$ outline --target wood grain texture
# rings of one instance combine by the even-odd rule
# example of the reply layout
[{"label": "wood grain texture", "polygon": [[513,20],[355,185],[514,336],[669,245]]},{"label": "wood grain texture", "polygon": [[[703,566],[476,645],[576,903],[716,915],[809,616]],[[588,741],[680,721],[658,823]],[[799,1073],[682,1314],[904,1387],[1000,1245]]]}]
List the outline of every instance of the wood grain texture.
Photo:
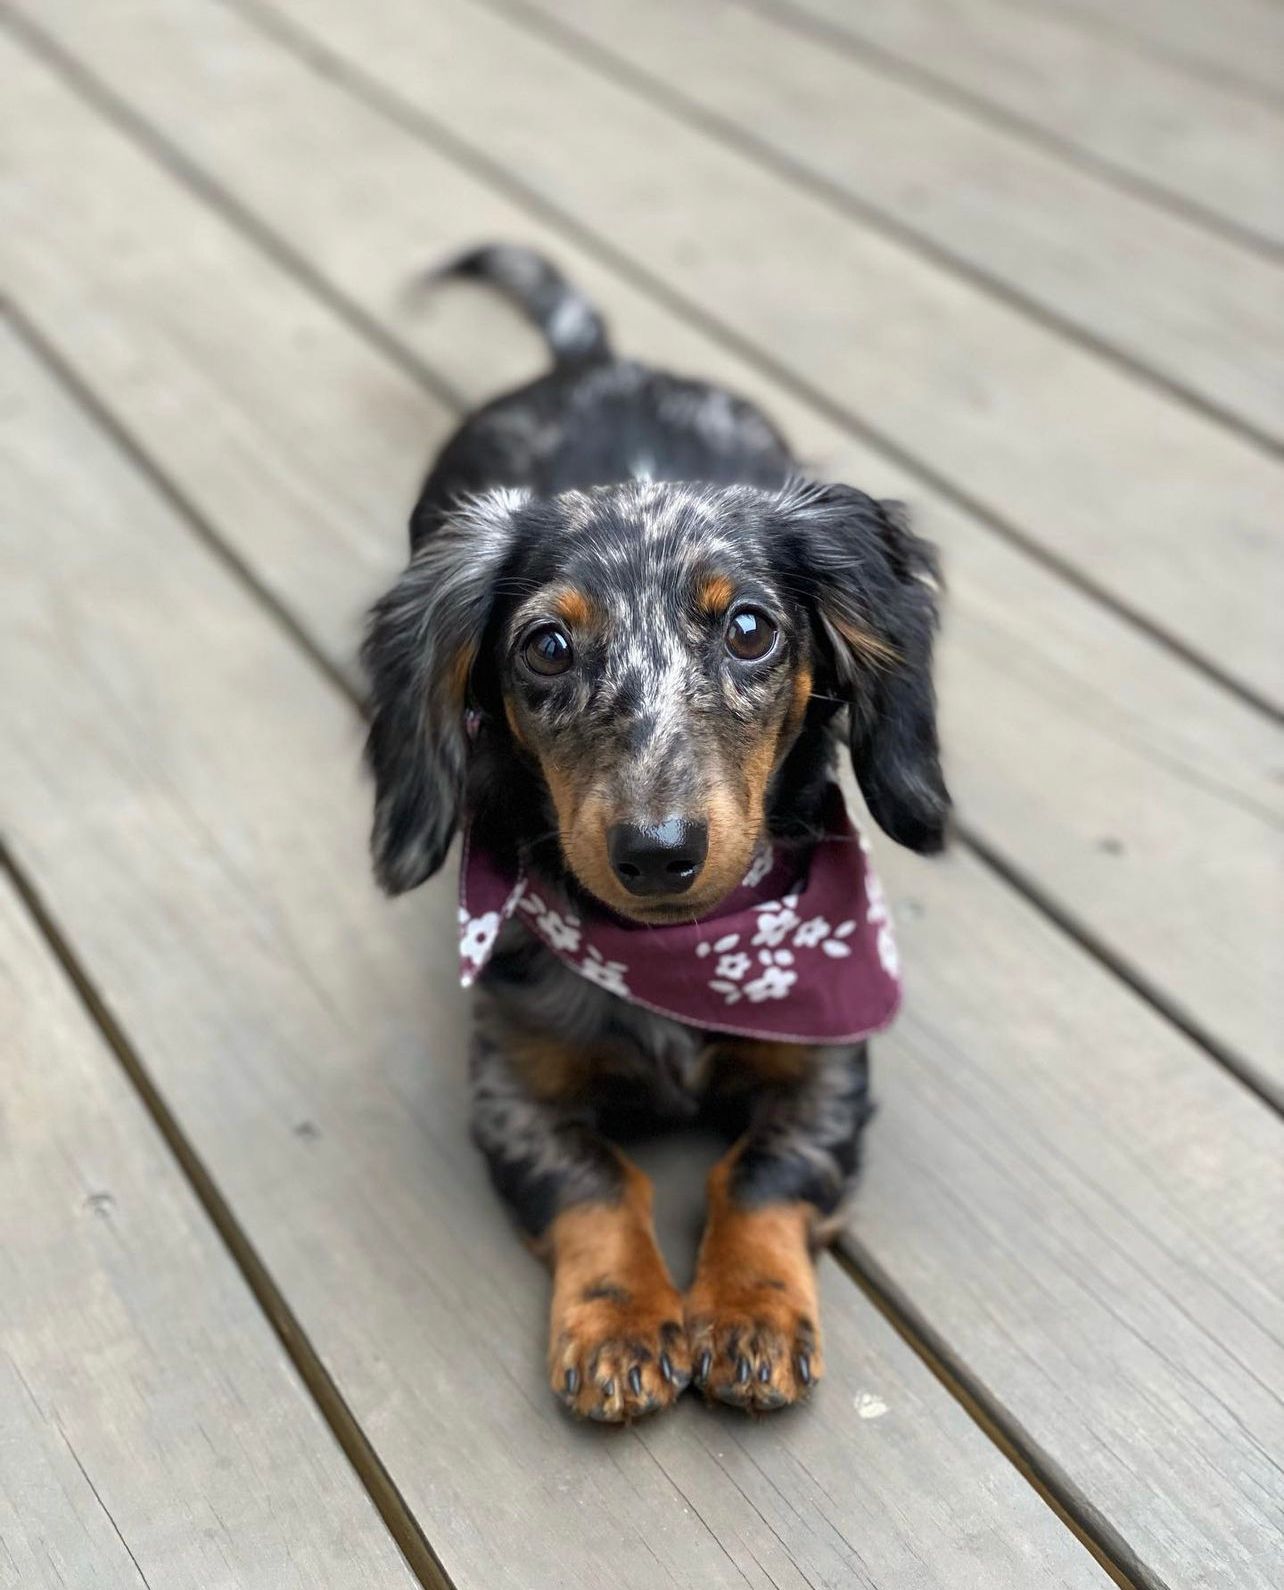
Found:
[{"label": "wood grain texture", "polygon": [[1124,9],[1110,0],[1022,0],[1044,11],[1101,27],[1105,32],[1192,69],[1222,77],[1231,88],[1248,86],[1278,101],[1284,94],[1284,12],[1274,0],[1221,0],[1213,7],[1200,0],[1134,0]]},{"label": "wood grain texture", "polygon": [[1178,407],[1071,343],[732,149],[705,136],[498,12],[461,0],[423,7],[414,0],[374,0],[358,15],[341,0],[255,0],[355,62],[489,161],[520,174],[520,182],[624,262],[641,268],[679,300],[802,386],[910,456],[927,477],[939,479],[1253,690],[1284,701],[1284,663],[1272,634],[1273,604],[1251,595],[1274,590],[1280,577],[1272,520],[1284,467],[1217,425]]},{"label": "wood grain texture", "polygon": [[[1277,248],[1284,239],[1284,201],[1280,190],[1279,118],[1274,108],[1156,58],[1152,59],[1104,34],[1087,32],[1043,8],[1037,10],[1000,0],[870,0],[856,8],[840,0],[770,0],[772,7],[818,17],[944,93],[953,91],[981,110],[999,114],[1151,192],[1186,205],[1207,220],[1224,222],[1247,237]],[[1210,23],[1219,8],[1207,7]]]},{"label": "wood grain texture", "polygon": [[27,1590],[67,1586],[133,1590],[146,1584],[194,1590],[282,1590],[286,1587],[409,1587],[416,1583],[136,1096],[5,877],[0,882],[0,1029],[4,1034],[4,1097],[0,1117],[0,1582]]},{"label": "wood grain texture", "polygon": [[[952,780],[966,815],[987,843],[1166,999],[1284,1097],[1280,993],[1262,923],[1279,910],[1267,856],[1279,855],[1281,737],[1269,724],[882,459],[514,204],[318,77],[221,8],[134,3],[132,28],[116,24],[93,39],[95,65],[332,288],[473,403],[542,367],[543,350],[490,296],[460,288],[408,303],[404,285],[424,263],[477,236],[521,237],[549,250],[606,309],[624,350],[723,381],[766,404],[817,472],[910,500],[944,553],[951,587],[941,669]],[[323,311],[88,117],[68,119],[33,83],[22,154],[28,168],[8,230],[9,273],[47,336],[133,431],[329,656],[350,670],[360,609],[401,559],[399,522],[418,470],[449,424],[444,408],[328,322]],[[191,241],[183,253],[148,250],[153,216]],[[131,193],[125,212],[97,196]],[[246,351],[227,371],[228,342]]]},{"label": "wood grain texture", "polygon": [[[6,346],[13,511],[5,516],[4,671],[25,686],[3,697],[3,730],[15,762],[3,799],[14,850],[49,902],[459,1590],[684,1587],[846,1585],[1104,1585],[1104,1573],[835,1266],[824,1268],[831,1395],[791,1419],[755,1425],[687,1403],[662,1421],[615,1433],[568,1423],[548,1395],[541,1368],[547,1284],[504,1220],[469,1141],[465,1116],[465,1002],[455,983],[453,879],[393,908],[376,896],[364,854],[368,797],[354,766],[359,727],[351,707],[18,348]],[[867,1392],[888,1406],[885,1419],[861,1418],[856,1403]]]},{"label": "wood grain texture", "polygon": [[1284,1255],[1278,1233],[1284,1198],[1284,1130],[1278,1116],[1241,1092],[1097,967],[1069,967],[1064,939],[1031,909],[970,877],[975,864],[960,856],[933,870],[895,853],[879,853],[896,914],[909,991],[906,1014],[876,1055],[875,1090],[884,1102],[847,1245],[913,1314],[968,1381],[1000,1393],[1011,1431],[1101,1519],[1117,1560],[1141,1585],[1269,1589],[1284,1558],[1284,1475],[1277,1461],[1284,1442]]},{"label": "wood grain texture", "polygon": [[1284,434],[1284,269],[1137,197],[1103,183],[1010,131],[987,123],[759,11],[731,0],[652,0],[644,6],[613,0],[585,6],[573,0],[532,0],[539,11],[606,53],[618,70],[646,78],[657,95],[675,97],[695,117],[714,117],[723,135],[820,182],[839,204],[848,199],[863,217],[874,213],[897,235],[917,239],[947,265],[968,272],[1069,332],[1111,350],[1217,412],[1277,442]]},{"label": "wood grain texture", "polygon": [[[897,1368],[844,1357],[839,1393],[812,1411],[825,1423],[750,1430],[696,1420],[640,1429],[610,1452],[632,1490],[626,1502],[539,1397],[537,1273],[507,1244],[462,1131],[459,1004],[451,989],[449,887],[382,909],[361,889],[363,800],[334,776],[355,747],[355,729],[311,707],[302,666],[204,585],[132,507],[120,515],[148,550],[111,561],[122,589],[143,588],[124,618],[86,585],[75,631],[101,636],[81,657],[115,657],[136,611],[146,616],[146,661],[101,672],[133,707],[131,727],[87,706],[83,718],[111,742],[85,791],[100,819],[67,858],[49,840],[68,825],[42,781],[28,774],[24,840],[114,988],[129,988],[132,1017],[189,1118],[230,1161],[236,1202],[289,1293],[325,1313],[329,1361],[399,1477],[413,1474],[412,1504],[452,1520],[452,1541],[482,1583],[502,1583],[504,1543],[520,1538],[537,1577],[550,1564],[531,1520],[574,1517],[618,1543],[628,1582],[717,1583],[726,1561],[689,1519],[657,1544],[645,1525],[678,1485],[747,1574],[793,1572],[773,1531],[788,1520],[830,1546],[846,1525],[804,1485],[840,1446],[850,1473],[851,1420],[869,1374]],[[854,1241],[987,1402],[1147,1583],[1269,1584],[1279,1480],[1266,1454],[1279,1437],[1276,1358],[1277,1262],[1271,1231],[1278,1173],[1279,1122],[967,857],[939,869],[882,853],[901,911],[912,981],[909,1015],[877,1059],[882,1108]],[[216,247],[190,200],[178,206],[137,159],[94,163],[119,142],[100,130],[72,147],[125,213],[141,208],[200,257]],[[275,350],[291,400],[305,403],[351,355],[326,339],[297,345],[283,291]],[[866,1572],[909,1568],[903,1545],[872,1524],[912,1468],[908,1454],[881,1491],[830,1502],[871,1512],[872,1542],[856,1536]],[[173,833],[149,784],[147,842],[120,862],[117,822],[132,832],[139,745],[183,818]],[[229,311],[268,277],[249,251],[224,245],[216,260]],[[184,482],[218,516],[216,455],[170,441]],[[506,1503],[496,1543],[478,1540],[460,1495],[483,1480]],[[95,316],[77,310],[81,366],[89,372],[110,346]],[[102,929],[102,898],[126,901],[144,946]],[[356,388],[366,403],[413,402],[387,370]],[[130,415],[166,439],[160,379]],[[77,120],[69,97],[53,94],[30,119],[45,128]],[[80,717],[78,685],[59,674],[51,718]],[[192,1064],[192,1036],[224,1034],[217,1068]],[[137,360],[167,362],[167,350],[129,320]],[[198,898],[183,884],[191,828],[201,836]],[[929,1467],[915,1496],[953,1495],[949,1475]],[[830,1274],[831,1356],[861,1351],[837,1324]],[[969,1574],[992,1574],[985,1514]],[[461,1418],[471,1433],[445,1471],[430,1455],[455,1440]],[[345,1277],[343,1311],[315,1299],[335,1272]],[[216,424],[197,407],[170,424],[191,436]],[[245,687],[246,709],[228,711],[225,668]],[[385,470],[383,524],[397,516],[397,480]],[[147,946],[161,944],[168,977],[158,983]],[[155,696],[155,679],[184,682],[174,699]],[[242,510],[267,533],[245,482]],[[935,1532],[918,1549],[937,1572]],[[762,1511],[746,1522],[736,1486]],[[283,528],[305,548],[302,519]],[[930,1445],[931,1402],[917,1432]],[[854,1570],[841,1553],[821,1570]],[[322,446],[306,470],[327,468]]]}]

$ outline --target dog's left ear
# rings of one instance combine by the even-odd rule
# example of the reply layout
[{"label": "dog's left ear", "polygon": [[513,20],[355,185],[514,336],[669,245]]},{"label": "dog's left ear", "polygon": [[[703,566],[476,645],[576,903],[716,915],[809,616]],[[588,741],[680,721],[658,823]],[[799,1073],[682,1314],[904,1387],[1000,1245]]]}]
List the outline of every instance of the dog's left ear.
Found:
[{"label": "dog's left ear", "polygon": [[470,678],[492,610],[496,583],[514,545],[516,518],[525,494],[499,490],[471,499],[442,514],[418,545],[405,572],[371,611],[362,656],[370,686],[366,758],[375,780],[375,808],[371,847],[376,878],[388,893],[397,894],[419,885],[441,867],[455,830],[464,785],[467,748],[465,718]]},{"label": "dog's left ear", "polygon": [[911,849],[926,854],[943,848],[951,802],[940,767],[931,651],[938,620],[939,571],[933,546],[913,533],[904,504],[878,501],[852,488],[837,485],[806,487],[785,495],[780,508],[790,575],[809,592],[821,646],[833,668],[833,684],[850,706],[850,747],[854,768],[871,814],[888,836]]}]

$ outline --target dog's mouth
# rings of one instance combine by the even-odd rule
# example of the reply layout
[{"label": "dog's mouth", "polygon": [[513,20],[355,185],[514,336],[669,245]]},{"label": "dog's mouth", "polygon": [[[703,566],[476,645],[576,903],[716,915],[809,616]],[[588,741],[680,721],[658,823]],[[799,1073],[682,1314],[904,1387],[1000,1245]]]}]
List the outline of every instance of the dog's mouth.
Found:
[{"label": "dog's mouth", "polygon": [[[638,862],[636,848],[622,843],[614,827],[590,846],[570,834],[563,838],[563,853],[576,880],[596,900],[621,919],[652,927],[695,922],[713,913],[742,882],[753,859],[755,845],[742,842],[708,845],[703,823],[683,823],[684,828],[701,830],[692,837],[681,835],[685,848],[675,842],[658,857]],[[664,840],[667,823],[651,825]]]},{"label": "dog's mouth", "polygon": [[617,915],[642,925],[661,926],[695,922],[714,912],[726,897],[729,890],[703,896],[681,895],[670,900],[632,901],[627,906],[617,902],[610,905],[610,909]]}]

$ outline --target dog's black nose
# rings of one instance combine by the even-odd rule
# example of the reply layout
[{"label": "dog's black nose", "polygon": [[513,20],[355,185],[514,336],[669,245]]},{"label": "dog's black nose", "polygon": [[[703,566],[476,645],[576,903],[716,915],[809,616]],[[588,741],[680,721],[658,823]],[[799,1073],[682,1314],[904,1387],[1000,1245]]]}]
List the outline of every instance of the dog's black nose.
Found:
[{"label": "dog's black nose", "polygon": [[703,822],[670,819],[656,824],[616,824],[610,830],[608,840],[609,858],[616,875],[629,892],[638,896],[676,894],[686,891],[694,881],[706,857],[708,841],[707,825]]}]

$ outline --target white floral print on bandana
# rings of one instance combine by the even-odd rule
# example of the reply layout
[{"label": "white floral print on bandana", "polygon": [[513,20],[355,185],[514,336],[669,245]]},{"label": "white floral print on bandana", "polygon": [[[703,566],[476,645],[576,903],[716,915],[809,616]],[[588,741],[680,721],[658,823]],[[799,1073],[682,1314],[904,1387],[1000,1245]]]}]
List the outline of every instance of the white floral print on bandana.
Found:
[{"label": "white floral print on bandana", "polygon": [[[795,893],[757,907],[757,929],[742,948],[740,934],[728,934],[696,946],[697,957],[719,956],[707,987],[731,1006],[745,999],[753,1003],[786,997],[798,979],[795,951],[816,951],[835,960],[852,954],[848,941],[857,930],[856,918],[848,919],[832,926],[823,915],[802,920],[797,912],[800,896]],[[755,958],[748,952],[761,945]],[[751,971],[757,971],[756,977],[746,981]]]},{"label": "white floral print on bandana", "polygon": [[537,895],[528,891],[518,902],[518,909],[533,917],[543,937],[553,950],[574,953],[579,950],[582,938],[582,926],[579,916],[570,910],[560,911],[548,905]]},{"label": "white floral print on bandana", "polygon": [[885,894],[881,881],[871,869],[866,869],[865,881],[867,905],[866,920],[877,927],[876,947],[881,965],[890,977],[899,977],[900,961]]},{"label": "white floral print on bandana", "polygon": [[474,977],[487,962],[501,926],[501,918],[499,912],[491,910],[472,917],[462,905],[459,909],[460,939],[460,955],[466,972],[470,971]]},{"label": "white floral print on bandana", "polygon": [[582,974],[608,991],[623,998],[629,998],[629,989],[623,975],[628,969],[625,962],[605,959],[595,947],[590,945],[586,956],[578,967]]}]

